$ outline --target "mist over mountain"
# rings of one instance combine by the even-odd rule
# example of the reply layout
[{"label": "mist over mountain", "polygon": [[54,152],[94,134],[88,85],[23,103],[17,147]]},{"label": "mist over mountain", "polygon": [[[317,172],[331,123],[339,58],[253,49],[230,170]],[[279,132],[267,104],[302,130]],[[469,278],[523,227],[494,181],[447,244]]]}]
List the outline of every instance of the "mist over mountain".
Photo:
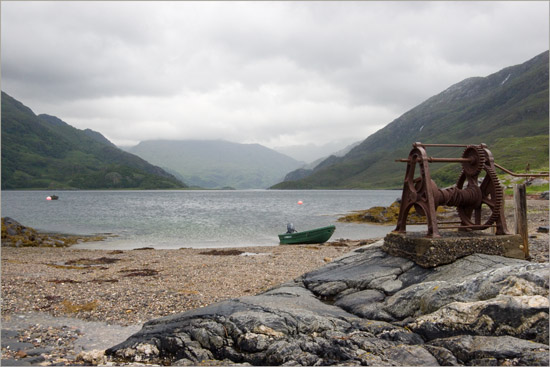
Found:
[{"label": "mist over mountain", "polygon": [[172,173],[191,186],[197,186],[205,188],[220,188],[229,187],[237,189],[259,189],[266,188],[282,180],[286,173],[305,164],[259,144],[242,144],[219,140],[151,140],[144,141],[133,147],[124,148],[129,152],[165,169]]},{"label": "mist over mountain", "polygon": [[313,170],[322,163],[325,164],[335,158],[344,156],[354,148],[362,142],[356,142],[349,145],[344,148],[329,155],[318,159],[300,168],[289,173],[285,176],[284,181],[293,181],[301,179],[306,177],[313,173]]},{"label": "mist over mountain", "polygon": [[[287,180],[272,187],[278,189],[348,189],[401,188],[406,166],[401,163],[396,163],[395,159],[406,158],[413,142],[461,144],[488,144],[497,162],[511,170],[523,170],[529,162],[531,168],[548,170],[549,100],[548,86],[549,72],[549,60],[547,51],[519,65],[510,66],[486,77],[472,77],[455,84],[420,104],[367,138],[343,157],[330,156],[310,171],[303,169],[287,174]],[[452,184],[458,176],[459,166],[446,164],[432,167],[432,177],[440,184]],[[461,149],[431,149],[430,154],[435,156],[456,157],[461,155]]]},{"label": "mist over mountain", "polygon": [[360,142],[346,141],[335,141],[320,145],[317,145],[312,143],[303,145],[297,145],[276,147],[272,148],[276,151],[291,157],[299,161],[304,161],[309,165],[320,160],[326,159],[329,155],[341,155],[337,152],[343,152],[348,153],[350,145],[358,144]]}]

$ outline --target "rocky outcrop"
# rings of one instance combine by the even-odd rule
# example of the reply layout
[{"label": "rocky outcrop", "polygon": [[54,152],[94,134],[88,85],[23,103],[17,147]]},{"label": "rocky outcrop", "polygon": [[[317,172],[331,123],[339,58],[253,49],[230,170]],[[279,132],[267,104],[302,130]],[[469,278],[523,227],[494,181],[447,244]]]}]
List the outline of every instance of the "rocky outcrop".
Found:
[{"label": "rocky outcrop", "polygon": [[229,300],[187,312],[147,322],[140,331],[122,343],[107,350],[106,354],[115,361],[186,365],[208,364],[307,365],[357,364],[372,365],[548,365],[548,264],[536,264],[521,260],[481,254],[470,255],[450,264],[429,269],[423,268],[404,258],[391,256],[382,250],[380,242],[360,249],[321,268],[259,295]]},{"label": "rocky outcrop", "polygon": [[[388,225],[389,224],[396,224],[399,216],[401,198],[399,198],[388,207],[381,206],[377,206],[364,210],[355,211],[342,217],[338,218],[338,222],[344,222],[367,223]],[[445,207],[440,206],[435,210],[439,221],[456,216],[455,211]],[[409,224],[422,223],[426,221],[426,217],[417,213],[414,207],[410,211],[407,220]]]},{"label": "rocky outcrop", "polygon": [[106,236],[80,236],[50,233],[42,233],[30,227],[24,226],[17,221],[9,217],[1,217],[1,246],[22,247],[67,247],[80,242],[97,241],[102,241]]},{"label": "rocky outcrop", "polygon": [[36,243],[38,236],[37,231],[32,228],[23,226],[15,220],[9,217],[2,217],[1,227],[1,234],[2,246],[9,246],[9,245],[18,247]]},{"label": "rocky outcrop", "polygon": [[[350,222],[384,224],[396,224],[398,219],[400,204],[400,200],[398,199],[388,207],[380,206],[376,206],[365,210],[355,211],[342,217],[338,218],[338,221],[343,222]],[[415,222],[422,221],[424,218],[418,215],[413,208],[411,211],[411,222]]]}]

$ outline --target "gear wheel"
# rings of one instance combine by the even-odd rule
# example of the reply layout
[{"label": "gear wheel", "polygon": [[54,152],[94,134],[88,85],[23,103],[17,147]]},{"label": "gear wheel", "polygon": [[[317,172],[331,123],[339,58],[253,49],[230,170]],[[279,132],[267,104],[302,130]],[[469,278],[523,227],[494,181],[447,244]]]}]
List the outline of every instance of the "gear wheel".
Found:
[{"label": "gear wheel", "polygon": [[[485,171],[485,177],[479,186],[482,194],[482,199],[481,203],[478,207],[474,208],[466,206],[458,206],[457,209],[459,216],[464,225],[474,226],[473,229],[482,230],[488,228],[494,223],[499,220],[501,208],[503,208],[504,194],[490,156],[489,156],[485,149],[481,148],[475,147],[476,151],[482,153],[483,161],[482,167],[479,171],[472,169],[472,165],[467,165],[468,169],[463,164],[463,169],[456,185],[459,189],[463,188],[465,182],[467,181],[469,185],[477,185],[478,176],[481,171]],[[484,203],[492,213],[486,219],[482,219],[482,207]],[[462,157],[465,157],[470,148],[469,146]],[[474,175],[469,174],[474,172]],[[470,152],[471,156],[474,155]]]},{"label": "gear wheel", "polygon": [[485,164],[486,160],[486,155],[484,150],[481,146],[477,146],[471,145],[466,148],[462,154],[462,158],[469,158],[471,162],[465,163],[467,162],[462,163],[463,171],[469,176],[475,176],[477,177],[482,170]]}]

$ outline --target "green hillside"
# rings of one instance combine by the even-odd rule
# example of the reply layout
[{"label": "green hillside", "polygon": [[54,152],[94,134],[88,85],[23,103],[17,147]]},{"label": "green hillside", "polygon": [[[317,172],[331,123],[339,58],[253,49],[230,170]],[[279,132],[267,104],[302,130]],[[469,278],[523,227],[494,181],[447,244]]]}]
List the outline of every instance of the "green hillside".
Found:
[{"label": "green hillside", "polygon": [[[467,79],[454,85],[409,111],[366,139],[342,158],[332,157],[322,162],[303,179],[279,183],[271,188],[278,189],[352,189],[401,188],[406,165],[394,162],[397,158],[406,158],[413,142],[434,143],[475,144],[486,143],[492,151],[496,162],[505,167],[515,170],[523,170],[529,162],[531,170],[548,170],[549,101],[548,94],[549,65],[548,50],[523,64],[506,68],[492,75]],[[439,185],[453,184],[458,176],[459,168],[455,165],[440,165],[432,164],[432,176]],[[459,149],[431,148],[428,153],[437,157],[458,157],[463,152]]]},{"label": "green hillside", "polygon": [[242,144],[219,140],[152,140],[142,142],[127,150],[152,163],[162,167],[183,180],[190,185],[210,188],[232,187],[238,189],[251,189],[266,188],[282,180],[286,173],[301,166],[303,163],[259,144]]},{"label": "green hillside", "polygon": [[182,188],[187,186],[160,168],[152,165],[138,157],[120,150],[100,134],[91,130],[79,130],[53,116],[45,115],[36,116],[32,110],[2,91],[1,115],[2,119],[1,133],[2,137],[2,178],[1,189],[156,189]]}]

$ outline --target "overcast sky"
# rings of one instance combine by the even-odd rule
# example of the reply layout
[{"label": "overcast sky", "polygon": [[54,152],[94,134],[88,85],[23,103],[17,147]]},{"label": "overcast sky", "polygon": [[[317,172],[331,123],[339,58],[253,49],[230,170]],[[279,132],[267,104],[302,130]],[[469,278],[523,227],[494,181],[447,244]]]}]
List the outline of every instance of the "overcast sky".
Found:
[{"label": "overcast sky", "polygon": [[259,143],[269,147],[338,141],[344,144],[364,139],[421,102],[468,77],[489,75],[505,67],[521,63],[548,49],[549,41],[549,5],[548,1],[438,2],[379,2],[373,1],[339,2],[149,2],[145,1],[103,2],[21,2],[1,1],[1,89],[36,112],[54,115],[79,129],[90,128],[100,132],[117,145],[131,145],[148,139],[221,139],[244,143]]}]

